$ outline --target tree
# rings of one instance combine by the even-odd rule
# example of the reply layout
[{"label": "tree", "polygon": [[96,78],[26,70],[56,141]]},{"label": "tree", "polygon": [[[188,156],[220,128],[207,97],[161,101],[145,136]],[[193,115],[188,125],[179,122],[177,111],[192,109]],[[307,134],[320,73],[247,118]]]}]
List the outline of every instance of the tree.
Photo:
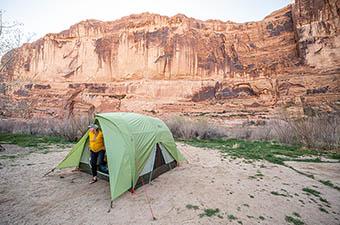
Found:
[{"label": "tree", "polygon": [[[22,42],[29,42],[35,34],[25,34],[23,30],[23,24],[15,21],[11,22],[7,22],[3,20],[3,10],[0,10],[0,57],[1,59],[0,72],[3,72],[7,65],[11,63],[11,62],[15,57],[17,52],[14,50],[19,47],[24,43]],[[7,57],[2,57],[5,56]]]}]

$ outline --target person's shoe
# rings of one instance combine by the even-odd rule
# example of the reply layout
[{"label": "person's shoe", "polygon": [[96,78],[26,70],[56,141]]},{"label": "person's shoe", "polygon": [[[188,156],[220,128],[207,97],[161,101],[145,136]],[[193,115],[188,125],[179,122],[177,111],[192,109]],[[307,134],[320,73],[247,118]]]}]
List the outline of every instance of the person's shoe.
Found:
[{"label": "person's shoe", "polygon": [[89,183],[89,184],[93,184],[93,183],[97,182],[97,177],[93,177],[93,178]]}]

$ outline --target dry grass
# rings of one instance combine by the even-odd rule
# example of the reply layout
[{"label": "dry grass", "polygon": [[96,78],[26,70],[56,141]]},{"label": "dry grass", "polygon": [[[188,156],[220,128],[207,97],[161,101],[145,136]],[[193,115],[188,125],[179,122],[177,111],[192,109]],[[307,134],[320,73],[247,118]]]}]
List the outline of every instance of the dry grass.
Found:
[{"label": "dry grass", "polygon": [[[296,145],[302,145],[309,148],[326,149],[339,149],[340,143],[340,115],[322,115],[318,116],[295,119],[289,119],[282,117],[284,119],[278,119],[258,122],[247,121],[241,126],[229,128],[211,123],[206,119],[200,119],[196,120],[178,116],[164,120],[172,132],[175,138],[182,139],[216,139],[220,138],[229,139],[235,139],[258,140],[266,141],[275,140],[283,144]],[[88,124],[93,121],[93,117],[85,116],[76,116],[69,119],[49,119],[43,118],[31,120],[14,120],[6,119],[0,120],[0,133],[11,133],[58,136],[70,141],[74,141],[80,138],[87,129]]]},{"label": "dry grass", "polygon": [[273,125],[273,138],[276,138],[279,142],[287,144],[300,144],[309,147],[329,149],[339,148],[340,144],[340,119],[339,115],[318,115],[320,116],[309,117],[297,119],[291,119],[277,120]]},{"label": "dry grass", "polygon": [[61,137],[69,141],[75,141],[79,139],[86,131],[89,124],[93,119],[87,116],[78,116],[67,119],[60,119],[44,118],[40,118],[32,120],[20,120],[4,119],[0,120],[0,133],[30,134],[33,135],[56,136]]},{"label": "dry grass", "polygon": [[242,126],[228,128],[210,123],[206,120],[202,119],[198,120],[189,119],[177,116],[166,120],[166,123],[172,132],[175,138],[184,139],[191,139],[195,138],[202,139],[214,139],[219,138],[255,140],[269,141],[274,140],[284,144],[295,145],[302,145],[309,148],[326,149],[339,149],[340,143],[340,119],[339,115],[321,115],[317,116],[295,119],[290,119],[282,117],[282,119],[273,119],[259,123],[246,121]]},{"label": "dry grass", "polygon": [[208,121],[204,119],[196,120],[192,120],[177,116],[178,117],[173,117],[165,121],[165,122],[170,129],[175,138],[184,139],[190,139],[194,138],[205,139],[211,139],[225,137],[227,136],[227,130],[224,128],[215,125],[210,123],[208,123]]}]

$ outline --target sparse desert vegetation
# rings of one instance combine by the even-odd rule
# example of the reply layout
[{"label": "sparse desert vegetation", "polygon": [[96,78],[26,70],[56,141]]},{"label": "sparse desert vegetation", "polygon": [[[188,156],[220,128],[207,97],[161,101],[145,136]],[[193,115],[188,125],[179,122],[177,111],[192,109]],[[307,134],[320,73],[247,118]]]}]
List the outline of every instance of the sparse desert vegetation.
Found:
[{"label": "sparse desert vegetation", "polygon": [[27,135],[50,137],[56,137],[64,139],[68,141],[76,141],[87,131],[89,123],[93,122],[93,116],[86,116],[73,116],[69,118],[62,119],[44,118],[38,118],[30,120],[20,120],[4,119],[0,119],[0,133],[10,134]]},{"label": "sparse desert vegetation", "polygon": [[165,121],[177,139],[217,139],[221,138],[226,139],[258,140],[263,141],[275,141],[279,143],[294,146],[302,146],[315,149],[324,150],[339,150],[340,144],[340,116],[337,114],[323,114],[311,117],[297,118],[288,118],[285,116],[281,116],[281,119],[275,119],[264,121],[257,123],[253,121],[247,121],[240,127],[227,127],[214,123],[209,123],[208,120],[203,118],[196,120],[175,116]]}]

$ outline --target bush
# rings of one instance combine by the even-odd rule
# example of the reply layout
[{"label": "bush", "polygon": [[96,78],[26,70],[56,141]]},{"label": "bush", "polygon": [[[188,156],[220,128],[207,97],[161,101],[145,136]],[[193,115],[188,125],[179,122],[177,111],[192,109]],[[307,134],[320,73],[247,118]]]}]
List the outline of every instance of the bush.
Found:
[{"label": "bush", "polygon": [[194,138],[205,139],[211,139],[225,137],[227,136],[227,131],[223,128],[207,122],[207,120],[203,119],[202,119],[195,121],[182,117],[176,116],[178,117],[173,117],[167,120],[165,120],[165,122],[171,131],[175,138],[184,139],[190,139]]},{"label": "bush", "polygon": [[327,115],[329,114],[295,119],[290,118],[276,119],[269,120],[260,124],[255,122],[247,121],[242,124],[242,126],[224,127],[210,123],[206,120],[202,119],[196,121],[182,117],[173,117],[165,121],[172,132],[175,138],[184,139],[190,139],[195,138],[202,139],[229,138],[252,140],[258,140],[267,141],[274,140],[284,144],[295,145],[302,145],[309,148],[328,149],[338,149],[340,145],[340,119],[339,115]]},{"label": "bush", "polygon": [[[205,139],[230,138],[253,140],[261,140],[266,141],[275,140],[283,144],[298,145],[303,145],[310,148],[327,149],[339,149],[340,143],[340,116],[334,115],[324,115],[295,119],[288,119],[284,117],[281,119],[274,119],[259,123],[250,121],[244,122],[242,126],[224,127],[209,122],[205,119],[195,120],[177,116],[164,120],[172,132],[175,138],[182,139]],[[51,119],[41,118],[28,121],[24,120],[17,120],[6,119],[0,120],[0,133],[12,133],[57,136],[62,137],[69,141],[73,141],[77,140],[85,133],[90,122],[94,120],[92,116],[75,116],[68,119]]]},{"label": "bush", "polygon": [[277,120],[276,123],[273,123],[274,135],[281,143],[292,144],[301,144],[307,147],[313,147],[317,148],[330,149],[339,148],[340,144],[340,119],[339,115],[333,114],[328,114],[324,115],[319,115],[311,117],[301,118],[297,119],[293,119]]},{"label": "bush", "polygon": [[4,133],[27,134],[33,135],[56,136],[61,137],[68,141],[75,141],[79,139],[86,131],[88,126],[93,119],[92,117],[86,116],[76,116],[66,119],[40,118],[29,120],[22,120],[4,119],[0,120],[0,133]]}]

